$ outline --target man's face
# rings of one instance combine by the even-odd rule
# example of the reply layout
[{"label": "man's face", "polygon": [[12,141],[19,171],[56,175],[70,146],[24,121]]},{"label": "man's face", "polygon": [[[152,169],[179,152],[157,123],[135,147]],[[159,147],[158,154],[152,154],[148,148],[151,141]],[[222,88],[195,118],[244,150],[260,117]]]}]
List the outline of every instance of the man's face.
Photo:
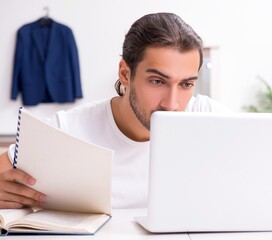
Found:
[{"label": "man's face", "polygon": [[181,53],[174,49],[170,48],[157,48],[154,47],[146,49],[143,60],[139,63],[136,69],[134,78],[129,83],[126,89],[126,94],[129,94],[129,100],[131,107],[137,118],[145,128],[150,129],[150,121],[151,113],[158,110],[167,111],[184,111],[194,91],[198,73],[200,58],[198,50],[192,50],[188,52]]}]

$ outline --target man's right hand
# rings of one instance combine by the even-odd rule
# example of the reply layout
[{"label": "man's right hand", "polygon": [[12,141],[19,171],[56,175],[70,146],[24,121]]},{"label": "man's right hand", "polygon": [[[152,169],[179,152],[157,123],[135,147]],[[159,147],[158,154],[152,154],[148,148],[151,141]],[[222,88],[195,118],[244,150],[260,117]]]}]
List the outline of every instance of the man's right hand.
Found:
[{"label": "man's right hand", "polygon": [[35,184],[36,180],[26,173],[19,169],[13,169],[9,160],[7,153],[3,153],[5,154],[0,155],[0,209],[8,208],[12,208],[33,207],[42,207],[44,202],[46,198],[46,195],[35,190],[23,184],[26,184],[31,186]]}]

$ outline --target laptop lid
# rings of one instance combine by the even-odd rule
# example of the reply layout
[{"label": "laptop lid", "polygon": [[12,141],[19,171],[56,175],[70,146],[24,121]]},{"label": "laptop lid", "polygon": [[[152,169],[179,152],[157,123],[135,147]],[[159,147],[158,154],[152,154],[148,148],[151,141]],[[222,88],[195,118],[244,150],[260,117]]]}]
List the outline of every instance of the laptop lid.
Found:
[{"label": "laptop lid", "polygon": [[164,112],[154,112],[151,119],[150,160],[150,168],[148,214],[147,218],[138,221],[150,232],[202,232],[233,231],[259,231],[272,230],[272,152],[271,147],[272,125],[272,114],[258,113],[231,113],[226,114],[212,113]]}]

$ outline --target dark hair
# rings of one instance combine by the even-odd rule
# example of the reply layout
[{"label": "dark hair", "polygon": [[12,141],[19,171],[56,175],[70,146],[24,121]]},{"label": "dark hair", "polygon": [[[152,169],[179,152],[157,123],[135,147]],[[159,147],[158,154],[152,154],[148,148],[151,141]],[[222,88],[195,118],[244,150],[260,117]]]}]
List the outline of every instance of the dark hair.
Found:
[{"label": "dark hair", "polygon": [[[177,49],[180,52],[184,52],[189,51],[194,49],[198,49],[200,55],[200,59],[199,70],[201,66],[203,61],[203,44],[201,39],[189,25],[183,21],[180,17],[175,14],[171,13],[157,13],[146,15],[135,21],[126,35],[123,45],[123,52],[122,56],[128,65],[131,71],[131,78],[133,79],[138,64],[143,58],[146,48],[151,46],[154,47],[169,47]],[[118,94],[121,96],[124,94],[119,78],[115,84],[115,88]]]}]

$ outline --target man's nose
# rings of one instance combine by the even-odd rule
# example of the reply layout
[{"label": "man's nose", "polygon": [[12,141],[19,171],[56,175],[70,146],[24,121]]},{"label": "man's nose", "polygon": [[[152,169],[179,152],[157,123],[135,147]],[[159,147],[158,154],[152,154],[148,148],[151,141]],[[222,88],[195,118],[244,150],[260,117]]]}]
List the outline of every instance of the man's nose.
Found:
[{"label": "man's nose", "polygon": [[168,111],[174,111],[178,110],[179,107],[178,94],[176,89],[168,89],[170,90],[166,93],[161,102],[161,106],[163,110]]}]

